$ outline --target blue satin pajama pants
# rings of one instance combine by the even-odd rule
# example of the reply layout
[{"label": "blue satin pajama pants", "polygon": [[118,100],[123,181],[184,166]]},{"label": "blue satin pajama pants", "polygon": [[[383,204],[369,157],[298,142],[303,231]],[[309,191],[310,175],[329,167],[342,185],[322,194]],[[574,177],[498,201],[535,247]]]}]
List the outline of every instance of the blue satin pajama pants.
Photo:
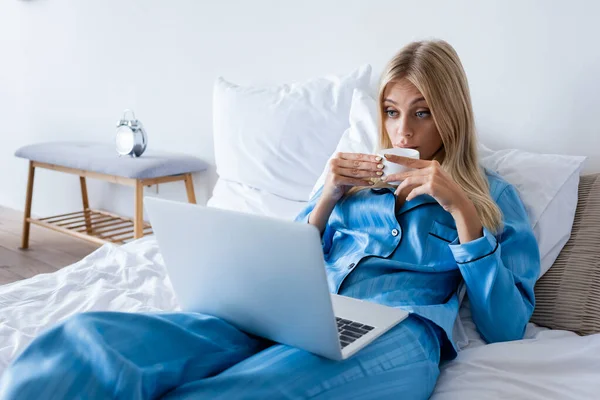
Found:
[{"label": "blue satin pajama pants", "polygon": [[278,344],[246,334],[221,319],[206,315],[189,313],[140,314],[105,312],[82,313],[70,318],[36,338],[5,372],[0,380],[0,399],[144,399],[155,398],[176,399],[385,399],[427,399],[433,390],[439,373],[440,341],[432,325],[424,320],[411,316],[348,360],[332,361],[289,346]]}]

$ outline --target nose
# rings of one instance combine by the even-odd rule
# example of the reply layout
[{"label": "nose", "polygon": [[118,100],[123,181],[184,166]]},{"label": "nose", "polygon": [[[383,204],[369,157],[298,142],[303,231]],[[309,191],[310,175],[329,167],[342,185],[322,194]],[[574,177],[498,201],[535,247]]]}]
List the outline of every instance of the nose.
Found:
[{"label": "nose", "polygon": [[392,141],[394,146],[397,146],[403,144],[407,144],[406,141],[413,137],[414,134],[413,127],[410,126],[409,122],[406,117],[398,118],[393,137]]}]

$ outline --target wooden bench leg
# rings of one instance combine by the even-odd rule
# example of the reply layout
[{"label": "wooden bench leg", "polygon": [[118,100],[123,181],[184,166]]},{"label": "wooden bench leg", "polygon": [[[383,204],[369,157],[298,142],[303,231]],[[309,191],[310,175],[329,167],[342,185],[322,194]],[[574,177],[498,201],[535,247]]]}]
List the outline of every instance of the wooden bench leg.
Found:
[{"label": "wooden bench leg", "polygon": [[85,217],[86,231],[90,235],[92,233],[92,229],[91,222],[89,202],[86,182],[86,178],[80,175],[80,181],[82,197],[83,207]]},{"label": "wooden bench leg", "polygon": [[196,204],[196,200],[193,183],[192,175],[193,174],[189,173],[185,175],[185,183],[188,200],[189,203]]},{"label": "wooden bench leg", "polygon": [[27,187],[26,200],[24,214],[23,227],[21,249],[27,249],[29,245],[30,224],[29,219],[31,216],[31,212],[34,180],[35,168],[32,161],[29,162],[28,180]]},{"label": "wooden bench leg", "polygon": [[141,180],[136,180],[135,191],[134,221],[134,238],[137,239],[143,237],[144,226],[143,215],[143,190],[144,186]]}]

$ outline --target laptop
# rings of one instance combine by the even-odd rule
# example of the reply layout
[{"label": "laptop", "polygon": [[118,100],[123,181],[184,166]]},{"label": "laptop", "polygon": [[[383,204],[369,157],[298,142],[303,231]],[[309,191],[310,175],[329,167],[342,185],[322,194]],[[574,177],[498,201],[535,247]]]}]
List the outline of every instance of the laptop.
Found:
[{"label": "laptop", "polygon": [[334,360],[342,360],[351,356],[410,315],[403,310],[330,293],[328,287],[320,235],[317,228],[310,224],[301,223],[155,198],[144,198],[147,211],[176,296],[183,310],[216,316],[248,333],[291,346]]}]

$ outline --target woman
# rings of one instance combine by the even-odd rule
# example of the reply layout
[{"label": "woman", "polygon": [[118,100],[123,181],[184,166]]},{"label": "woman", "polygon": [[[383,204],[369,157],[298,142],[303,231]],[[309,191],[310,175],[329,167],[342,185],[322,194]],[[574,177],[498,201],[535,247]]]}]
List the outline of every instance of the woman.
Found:
[{"label": "woman", "polygon": [[330,291],[412,311],[411,316],[348,360],[337,362],[248,335],[214,317],[189,313],[155,314],[90,313],[77,315],[37,338],[9,368],[0,383],[2,398],[65,398],[77,397],[168,398],[332,398],[381,399],[386,398],[425,399],[432,393],[439,373],[439,362],[457,355],[451,332],[458,313],[460,288],[465,287],[471,302],[473,318],[482,336],[489,342],[521,339],[534,306],[533,286],[539,271],[539,252],[523,206],[514,188],[497,176],[483,171],[477,163],[474,121],[466,77],[457,54],[450,45],[442,41],[411,42],[390,61],[382,77],[380,88],[380,147],[410,147],[420,151],[420,161],[387,155],[388,160],[414,168],[410,172],[387,177],[389,181],[403,180],[397,188],[373,180],[381,176],[381,157],[364,154],[338,154],[332,161],[327,181],[296,220],[313,224],[321,231]]}]

